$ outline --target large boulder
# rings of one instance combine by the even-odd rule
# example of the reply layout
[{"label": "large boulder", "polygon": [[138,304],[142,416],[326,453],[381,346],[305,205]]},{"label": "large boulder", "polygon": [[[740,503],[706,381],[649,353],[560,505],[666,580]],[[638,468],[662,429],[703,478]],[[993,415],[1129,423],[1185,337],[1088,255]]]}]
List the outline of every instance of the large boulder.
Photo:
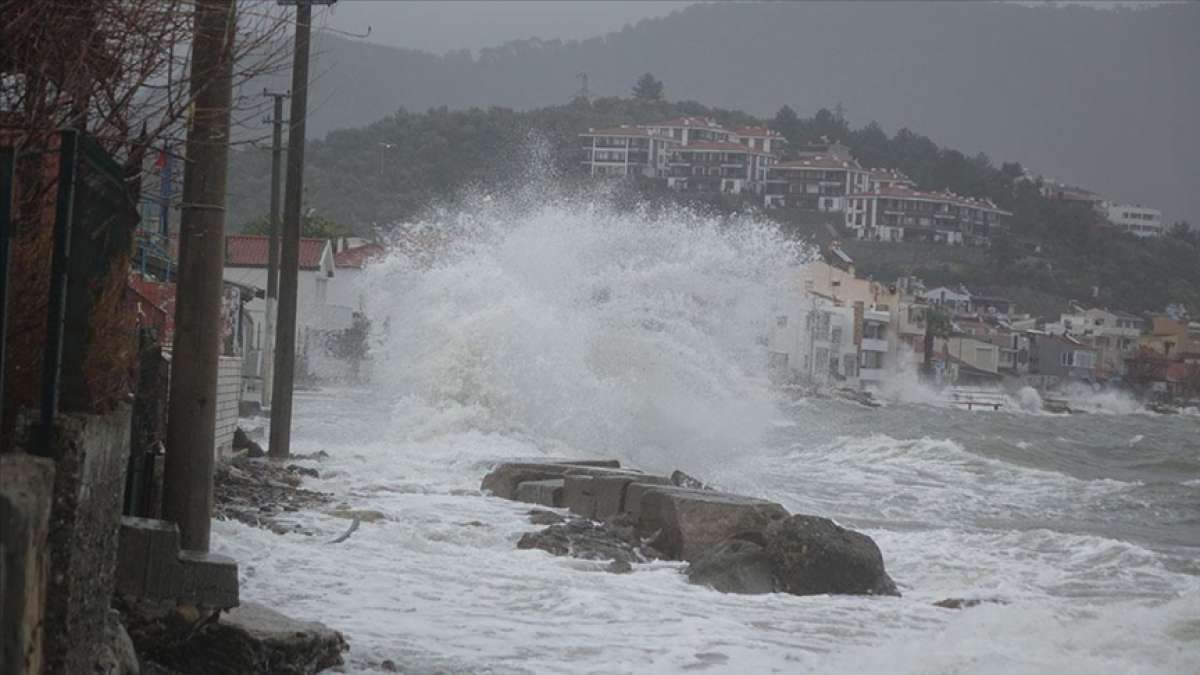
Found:
[{"label": "large boulder", "polygon": [[564,505],[577,515],[594,520],[602,520],[614,517],[625,511],[626,494],[630,483],[636,483],[651,485],[670,485],[671,481],[667,477],[645,474],[623,473],[614,473],[594,474],[589,475],[573,473],[566,475],[564,481]]},{"label": "large boulder", "polygon": [[256,603],[246,602],[226,613],[216,613],[170,602],[155,602],[122,597],[118,600],[125,610],[130,635],[140,657],[161,667],[155,672],[176,672],[185,675],[310,675],[342,664],[342,654],[348,647],[342,635],[320,623],[296,620]]},{"label": "large boulder", "polygon": [[727,539],[761,535],[771,522],[788,517],[787,511],[778,504],[764,500],[708,490],[696,490],[665,486],[647,486],[633,482],[626,494],[626,510],[632,517],[635,513],[638,534],[649,539],[649,543],[670,558],[692,561],[712,547]]},{"label": "large boulder", "polygon": [[765,532],[766,552],[782,591],[798,595],[832,594],[899,595],[896,585],[886,572],[880,550],[871,537],[843,528],[826,518],[801,515],[793,515],[770,523]]},{"label": "large boulder", "polygon": [[731,539],[720,543],[706,551],[688,566],[686,573],[692,583],[706,585],[725,593],[759,594],[775,592],[776,584],[769,558],[764,548],[759,544],[741,539]]},{"label": "large boulder", "polygon": [[485,476],[481,484],[481,490],[490,492],[495,496],[507,499],[515,499],[517,486],[523,482],[561,479],[568,473],[590,475],[616,471],[620,473],[637,473],[619,469],[619,463],[615,460],[586,460],[573,463],[530,463],[520,462],[500,464]]}]

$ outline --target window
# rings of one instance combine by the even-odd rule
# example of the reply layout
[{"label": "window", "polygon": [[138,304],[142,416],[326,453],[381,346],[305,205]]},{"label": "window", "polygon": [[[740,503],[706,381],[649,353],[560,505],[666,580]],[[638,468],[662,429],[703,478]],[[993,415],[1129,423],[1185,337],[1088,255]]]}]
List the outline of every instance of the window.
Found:
[{"label": "window", "polygon": [[777,317],[777,327],[782,328],[787,326],[788,321],[788,317],[785,315],[781,315]]},{"label": "window", "polygon": [[840,327],[832,328],[830,341],[835,344],[840,344],[842,340],[842,330]]}]

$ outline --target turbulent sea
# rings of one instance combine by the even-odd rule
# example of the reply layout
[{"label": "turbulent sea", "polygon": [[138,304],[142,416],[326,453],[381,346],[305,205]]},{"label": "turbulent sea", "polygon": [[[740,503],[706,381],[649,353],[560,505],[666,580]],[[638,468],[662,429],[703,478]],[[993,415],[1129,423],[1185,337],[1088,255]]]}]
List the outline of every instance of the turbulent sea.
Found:
[{"label": "turbulent sea", "polygon": [[[759,337],[804,256],[751,218],[717,220],[690,213],[666,215],[529,195],[500,204],[483,199],[423,224],[454,235],[437,256],[394,256],[368,274],[369,309],[377,327],[370,386],[298,393],[292,450],[329,453],[307,486],[332,493],[349,507],[383,513],[340,544],[329,544],[349,523],[320,511],[293,514],[313,535],[277,535],[234,522],[216,523],[214,548],[240,561],[242,596],[342,630],[350,643],[345,672],[372,673],[387,659],[411,673],[1054,673],[1200,673],[1200,415],[1155,416],[1114,395],[1083,395],[1075,401],[1087,414],[1056,416],[1021,411],[967,412],[940,405],[935,395],[897,395],[879,410],[839,401],[783,399],[767,387]],[[726,489],[777,501],[793,512],[828,516],[875,538],[903,598],[759,596],[726,595],[686,583],[680,563],[656,561],[623,576],[605,573],[603,564],[514,548],[529,525],[524,505],[478,494],[479,481],[492,463],[506,458],[615,456],[628,465],[658,471],[680,468]],[[950,597],[995,600],[960,612],[932,606]]]}]

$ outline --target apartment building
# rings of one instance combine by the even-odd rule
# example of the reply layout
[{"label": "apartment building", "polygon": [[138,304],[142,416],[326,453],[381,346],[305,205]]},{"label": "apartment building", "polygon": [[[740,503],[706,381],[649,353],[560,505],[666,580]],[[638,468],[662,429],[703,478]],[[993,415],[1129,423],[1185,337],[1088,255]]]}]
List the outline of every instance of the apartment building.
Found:
[{"label": "apartment building", "polygon": [[845,211],[848,196],[867,191],[869,174],[851,157],[843,157],[833,154],[802,154],[798,159],[773,164],[768,171],[764,200],[767,207],[783,207],[823,211]]},{"label": "apartment building", "polygon": [[579,137],[585,139],[584,152],[584,164],[588,167],[590,176],[641,176],[649,178],[664,178],[668,175],[670,151],[682,143],[667,135],[653,133],[648,129],[627,125],[602,129],[590,129]]},{"label": "apartment building", "polygon": [[845,214],[847,227],[855,232],[858,238],[892,242],[909,241],[949,244],[985,245],[993,230],[1002,226],[1011,214],[998,208],[990,200],[965,197],[948,191],[928,192],[901,186],[879,186],[866,193],[848,196]]},{"label": "apartment building", "polygon": [[1106,202],[1101,206],[1108,221],[1113,225],[1123,231],[1140,237],[1161,236],[1164,232],[1163,214],[1160,210],[1137,205],[1123,204]]},{"label": "apartment building", "polygon": [[790,304],[780,308],[772,326],[768,341],[768,360],[772,375],[777,381],[858,386],[859,354],[854,339],[855,310],[828,299],[812,295],[794,297]]},{"label": "apartment building", "polygon": [[695,141],[673,149],[668,160],[667,186],[672,188],[688,191],[734,194],[746,192],[761,193],[765,184],[772,156],[767,152],[739,143],[728,141]]}]

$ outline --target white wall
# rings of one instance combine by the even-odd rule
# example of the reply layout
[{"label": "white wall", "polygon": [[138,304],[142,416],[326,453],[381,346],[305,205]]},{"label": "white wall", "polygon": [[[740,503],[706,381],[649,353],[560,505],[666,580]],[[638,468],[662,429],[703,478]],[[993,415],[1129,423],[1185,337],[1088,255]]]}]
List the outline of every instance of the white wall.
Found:
[{"label": "white wall", "polygon": [[237,428],[242,387],[241,357],[219,356],[216,410],[215,451],[218,459],[231,451],[234,433]]},{"label": "white wall", "polygon": [[1134,205],[1110,203],[1106,202],[1104,206],[1109,221],[1124,231],[1143,237],[1160,235],[1163,231],[1163,218],[1160,210]]}]

